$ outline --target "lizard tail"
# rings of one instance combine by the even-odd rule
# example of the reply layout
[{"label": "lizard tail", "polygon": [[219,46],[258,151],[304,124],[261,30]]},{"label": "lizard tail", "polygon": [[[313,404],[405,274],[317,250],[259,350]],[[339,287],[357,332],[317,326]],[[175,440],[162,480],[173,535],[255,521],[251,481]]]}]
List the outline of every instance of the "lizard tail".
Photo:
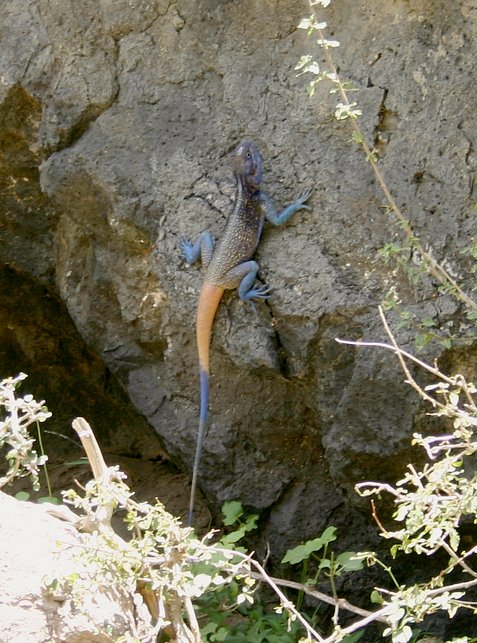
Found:
[{"label": "lizard tail", "polygon": [[205,282],[202,287],[198,306],[196,330],[199,359],[200,391],[200,401],[199,424],[194,462],[189,506],[188,525],[192,527],[194,505],[198,474],[208,414],[209,382],[209,363],[210,343],[213,321],[223,293],[224,289]]},{"label": "lizard tail", "polygon": [[196,450],[195,454],[192,479],[190,497],[188,520],[188,525],[192,527],[195,496],[196,492],[197,480],[201,456],[204,438],[208,412],[209,382],[209,373],[200,368],[200,413],[199,426],[196,444]]}]

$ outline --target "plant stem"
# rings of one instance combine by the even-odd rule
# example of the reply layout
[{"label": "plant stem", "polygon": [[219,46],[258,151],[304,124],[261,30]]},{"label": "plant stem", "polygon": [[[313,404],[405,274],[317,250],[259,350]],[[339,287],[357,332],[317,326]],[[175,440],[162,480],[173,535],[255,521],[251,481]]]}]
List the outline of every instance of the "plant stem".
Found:
[{"label": "plant stem", "polygon": [[[418,252],[428,268],[430,274],[436,278],[440,284],[452,290],[457,298],[473,311],[477,311],[477,303],[463,291],[459,285],[440,263],[435,260],[424,248],[414,233],[413,229],[397,204],[386,183],[382,173],[374,157],[373,151],[366,142],[365,138],[356,118],[350,117],[351,126],[372,168],[379,185],[391,209],[397,218],[406,236],[414,249]],[[347,107],[351,107],[346,90],[340,78],[329,49],[322,29],[315,28],[321,42],[326,62],[335,79],[339,94],[343,102]],[[313,2],[309,0],[309,6],[316,23],[320,23],[313,6]]]},{"label": "plant stem", "polygon": [[[44,462],[43,468],[48,491],[48,495],[50,498],[53,497],[53,494],[49,476],[48,469],[46,461]],[[40,449],[41,456],[45,457],[45,453],[42,438],[40,426],[38,421],[36,421],[38,441]]]}]

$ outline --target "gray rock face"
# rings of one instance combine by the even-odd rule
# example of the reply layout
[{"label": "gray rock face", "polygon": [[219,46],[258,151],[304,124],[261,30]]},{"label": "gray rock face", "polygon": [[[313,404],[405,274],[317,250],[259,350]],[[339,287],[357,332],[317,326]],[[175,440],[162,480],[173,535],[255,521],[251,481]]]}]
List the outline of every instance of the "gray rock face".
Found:
[{"label": "gray rock face", "polygon": [[[273,297],[255,315],[227,293],[216,318],[212,349],[211,409],[200,479],[201,488],[215,507],[232,498],[264,513],[262,534],[276,553],[334,523],[356,549],[372,540],[369,518],[352,489],[359,480],[399,476],[409,458],[411,432],[425,425],[422,410],[390,353],[337,345],[334,337],[384,339],[376,307],[394,283],[410,310],[460,333],[458,307],[440,295],[435,284],[427,282],[414,293],[406,278],[378,256],[378,249],[399,237],[399,229],[386,209],[371,170],[351,142],[348,126],[332,120],[333,100],[322,85],[310,101],[293,66],[314,44],[296,26],[305,11],[299,3],[133,0],[89,0],[79,3],[7,0],[0,25],[0,106],[1,260],[14,271],[46,286],[61,299],[86,345],[97,353],[122,386],[138,413],[147,419],[178,466],[190,471],[195,445],[198,409],[198,382],[194,336],[194,315],[201,282],[200,270],[183,266],[176,247],[181,235],[192,237],[207,227],[218,235],[233,204],[234,184],[227,156],[240,139],[254,139],[263,155],[265,188],[280,206],[312,187],[311,212],[299,212],[284,229],[266,229],[257,254],[263,279],[273,288]],[[473,0],[389,1],[340,0],[331,5],[325,16],[341,46],[334,54],[343,74],[356,87],[369,143],[379,149],[383,174],[421,239],[465,286],[468,267],[458,252],[469,243],[474,226],[476,14]],[[412,350],[412,332],[402,330],[397,339]],[[426,356],[438,357],[442,349],[431,347]]]}]

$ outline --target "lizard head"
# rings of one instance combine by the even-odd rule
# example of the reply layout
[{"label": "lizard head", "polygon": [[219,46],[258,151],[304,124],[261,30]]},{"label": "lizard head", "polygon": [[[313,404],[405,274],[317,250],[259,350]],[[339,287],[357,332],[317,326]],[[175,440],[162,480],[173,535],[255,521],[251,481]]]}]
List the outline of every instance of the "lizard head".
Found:
[{"label": "lizard head", "polygon": [[262,179],[262,161],[257,148],[252,142],[246,141],[238,146],[234,151],[232,161],[234,172],[238,179],[242,179],[250,190],[255,191],[259,190]]}]

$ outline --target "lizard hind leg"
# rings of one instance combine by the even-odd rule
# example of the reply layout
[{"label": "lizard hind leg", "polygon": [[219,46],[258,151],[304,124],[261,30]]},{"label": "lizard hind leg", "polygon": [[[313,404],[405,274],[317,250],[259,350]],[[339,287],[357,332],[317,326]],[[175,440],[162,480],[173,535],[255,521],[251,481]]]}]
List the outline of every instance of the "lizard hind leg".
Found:
[{"label": "lizard hind leg", "polygon": [[268,299],[270,296],[270,288],[264,284],[256,284],[255,279],[257,278],[258,264],[256,261],[247,261],[244,263],[239,265],[234,269],[240,268],[244,271],[246,271],[241,280],[238,289],[238,293],[240,301],[247,301],[255,311],[256,309],[254,299]]}]

